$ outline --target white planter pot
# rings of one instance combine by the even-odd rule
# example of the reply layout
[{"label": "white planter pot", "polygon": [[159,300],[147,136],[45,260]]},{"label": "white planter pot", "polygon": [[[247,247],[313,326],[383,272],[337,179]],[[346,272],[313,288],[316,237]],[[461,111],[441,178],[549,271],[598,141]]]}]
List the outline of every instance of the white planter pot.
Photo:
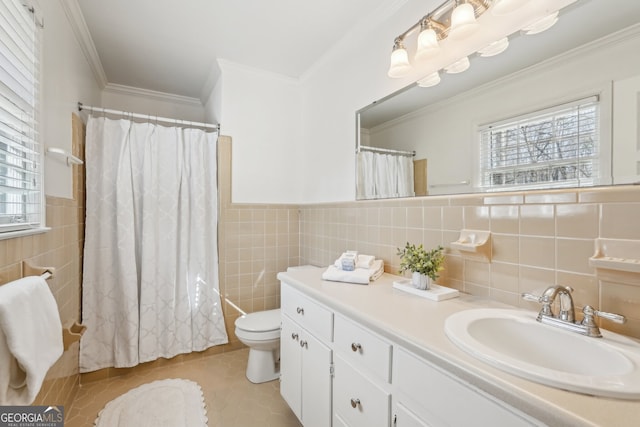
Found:
[{"label": "white planter pot", "polygon": [[412,275],[412,285],[416,288],[422,290],[426,290],[430,288],[430,280],[429,276],[422,274],[418,272],[413,272]]}]

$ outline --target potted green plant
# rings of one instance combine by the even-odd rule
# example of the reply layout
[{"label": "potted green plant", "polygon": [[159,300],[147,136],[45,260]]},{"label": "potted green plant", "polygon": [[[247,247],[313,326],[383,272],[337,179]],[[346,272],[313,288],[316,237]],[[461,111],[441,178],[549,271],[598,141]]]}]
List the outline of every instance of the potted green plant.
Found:
[{"label": "potted green plant", "polygon": [[439,277],[439,272],[443,270],[444,256],[443,251],[444,247],[440,246],[430,250],[426,250],[422,244],[416,246],[407,242],[405,248],[399,249],[397,253],[401,260],[400,267],[400,273],[407,271],[413,272],[412,281],[413,286],[419,289],[429,289],[431,280],[434,281]]}]

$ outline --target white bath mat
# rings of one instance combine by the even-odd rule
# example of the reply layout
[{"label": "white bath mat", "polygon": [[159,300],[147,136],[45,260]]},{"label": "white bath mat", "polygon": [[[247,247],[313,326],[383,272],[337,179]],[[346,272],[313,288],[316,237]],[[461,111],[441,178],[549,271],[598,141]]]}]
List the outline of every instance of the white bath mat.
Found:
[{"label": "white bath mat", "polygon": [[166,379],[145,384],[133,389],[109,402],[100,412],[95,422],[95,427],[206,427],[208,421],[204,399],[200,386],[192,381],[181,379]]}]

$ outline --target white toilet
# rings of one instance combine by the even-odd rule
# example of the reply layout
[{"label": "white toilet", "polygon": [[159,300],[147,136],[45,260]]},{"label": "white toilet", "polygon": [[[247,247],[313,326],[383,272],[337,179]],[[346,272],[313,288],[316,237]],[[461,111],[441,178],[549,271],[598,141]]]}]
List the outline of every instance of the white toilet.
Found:
[{"label": "white toilet", "polygon": [[261,383],[277,379],[279,376],[279,352],[281,321],[281,313],[280,309],[269,310],[251,313],[242,316],[235,321],[235,333],[238,339],[250,348],[246,376],[253,383]]}]

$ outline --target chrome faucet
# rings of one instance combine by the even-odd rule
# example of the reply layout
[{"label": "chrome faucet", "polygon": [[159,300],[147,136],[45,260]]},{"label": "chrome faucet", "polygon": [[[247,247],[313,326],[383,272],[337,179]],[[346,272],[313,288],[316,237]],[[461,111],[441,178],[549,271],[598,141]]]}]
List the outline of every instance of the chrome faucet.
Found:
[{"label": "chrome faucet", "polygon": [[[574,290],[570,287],[557,285],[548,287],[541,296],[534,295],[530,293],[523,293],[522,298],[526,300],[541,303],[542,307],[537,317],[537,321],[541,323],[559,327],[569,330],[591,337],[603,337],[594,319],[596,316],[608,319],[617,323],[624,323],[627,319],[622,315],[598,311],[588,305],[583,308],[583,319],[580,323],[575,321],[575,311],[573,299],[571,294]],[[557,315],[553,312],[552,307],[557,297],[559,300],[559,310]]]}]

